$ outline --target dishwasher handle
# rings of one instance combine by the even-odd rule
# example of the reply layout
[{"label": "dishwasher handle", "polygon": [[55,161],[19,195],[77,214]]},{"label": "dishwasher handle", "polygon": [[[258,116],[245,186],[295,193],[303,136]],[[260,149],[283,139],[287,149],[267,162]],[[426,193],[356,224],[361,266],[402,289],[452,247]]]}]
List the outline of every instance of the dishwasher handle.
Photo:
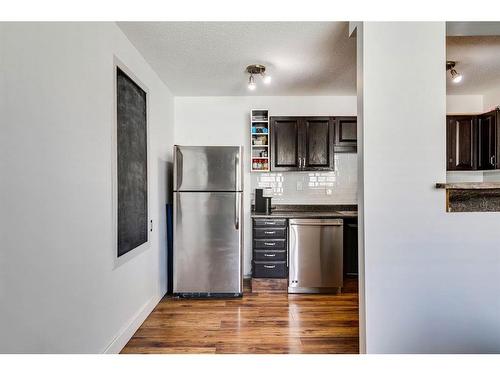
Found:
[{"label": "dishwasher handle", "polygon": [[290,226],[297,225],[304,226],[302,225],[321,226],[343,226],[343,220],[341,219],[291,219],[290,218],[289,223]]}]

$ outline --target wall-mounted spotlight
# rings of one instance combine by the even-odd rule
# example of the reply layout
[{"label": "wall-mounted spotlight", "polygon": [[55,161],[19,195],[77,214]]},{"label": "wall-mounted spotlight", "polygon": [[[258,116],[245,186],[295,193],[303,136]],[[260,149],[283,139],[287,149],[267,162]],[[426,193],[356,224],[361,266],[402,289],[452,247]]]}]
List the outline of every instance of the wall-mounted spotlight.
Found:
[{"label": "wall-mounted spotlight", "polygon": [[462,74],[458,73],[455,69],[456,62],[454,61],[447,61],[446,64],[446,68],[447,72],[449,69],[451,77],[451,78],[454,83],[458,83],[462,81],[463,77]]},{"label": "wall-mounted spotlight", "polygon": [[247,66],[246,71],[249,74],[248,87],[249,90],[255,90],[256,86],[254,77],[255,75],[259,75],[263,78],[262,79],[265,84],[270,84],[271,80],[271,76],[270,76],[265,73],[266,69],[267,68],[263,65],[257,64],[254,64]]}]

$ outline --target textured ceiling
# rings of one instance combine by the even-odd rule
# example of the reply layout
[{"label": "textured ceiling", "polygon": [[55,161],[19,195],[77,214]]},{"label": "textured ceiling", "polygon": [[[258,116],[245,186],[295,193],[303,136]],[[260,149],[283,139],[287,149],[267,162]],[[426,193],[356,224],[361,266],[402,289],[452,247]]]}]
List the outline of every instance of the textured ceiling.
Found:
[{"label": "textured ceiling", "polygon": [[458,72],[463,74],[463,80],[458,84],[452,83],[448,72],[447,77],[447,93],[452,94],[482,94],[500,85],[500,36],[493,36],[471,37],[467,36],[465,37],[447,37],[447,49],[446,47],[447,60],[453,60],[457,62],[456,69]]},{"label": "textured ceiling", "polygon": [[[282,95],[356,95],[356,42],[354,38],[348,39],[348,22],[121,22],[117,24],[176,96],[193,96]],[[256,80],[257,88],[254,92],[247,89],[248,77],[244,71],[246,66],[255,63],[265,64],[272,78],[272,83],[266,87],[258,77]]]}]

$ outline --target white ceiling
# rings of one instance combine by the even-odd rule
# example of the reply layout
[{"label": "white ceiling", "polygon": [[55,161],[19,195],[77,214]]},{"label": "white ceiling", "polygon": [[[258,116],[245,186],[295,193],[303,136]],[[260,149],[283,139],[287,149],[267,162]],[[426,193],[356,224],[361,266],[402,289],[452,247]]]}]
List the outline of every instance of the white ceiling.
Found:
[{"label": "white ceiling", "polygon": [[[117,24],[176,96],[198,96],[279,95],[356,95],[356,40],[348,37],[348,22],[120,22]],[[256,79],[257,89],[252,92],[247,89],[248,76],[245,72],[246,65],[256,63],[264,64],[272,77],[272,83],[266,87],[259,78]]]},{"label": "white ceiling", "polygon": [[447,60],[453,60],[457,62],[456,69],[458,72],[463,74],[463,80],[458,84],[452,83],[448,72],[447,74],[447,93],[456,95],[473,94],[481,95],[490,90],[500,85],[500,36],[461,36],[459,37],[447,37],[447,46],[446,50]]}]

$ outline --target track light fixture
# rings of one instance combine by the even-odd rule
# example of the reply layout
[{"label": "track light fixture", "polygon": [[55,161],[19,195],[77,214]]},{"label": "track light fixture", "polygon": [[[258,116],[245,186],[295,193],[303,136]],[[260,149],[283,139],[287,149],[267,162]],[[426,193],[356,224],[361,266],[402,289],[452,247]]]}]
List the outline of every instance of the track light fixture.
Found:
[{"label": "track light fixture", "polygon": [[451,77],[451,78],[454,83],[458,83],[462,81],[463,77],[462,74],[458,73],[455,69],[456,62],[454,61],[447,61],[446,64],[446,68],[447,72],[449,69]]},{"label": "track light fixture", "polygon": [[262,79],[265,84],[270,84],[271,82],[271,76],[270,76],[265,73],[266,69],[267,68],[263,65],[257,64],[253,64],[246,67],[246,72],[249,74],[248,89],[252,91],[256,89],[255,79],[254,77],[255,75],[259,75],[263,78]]}]

